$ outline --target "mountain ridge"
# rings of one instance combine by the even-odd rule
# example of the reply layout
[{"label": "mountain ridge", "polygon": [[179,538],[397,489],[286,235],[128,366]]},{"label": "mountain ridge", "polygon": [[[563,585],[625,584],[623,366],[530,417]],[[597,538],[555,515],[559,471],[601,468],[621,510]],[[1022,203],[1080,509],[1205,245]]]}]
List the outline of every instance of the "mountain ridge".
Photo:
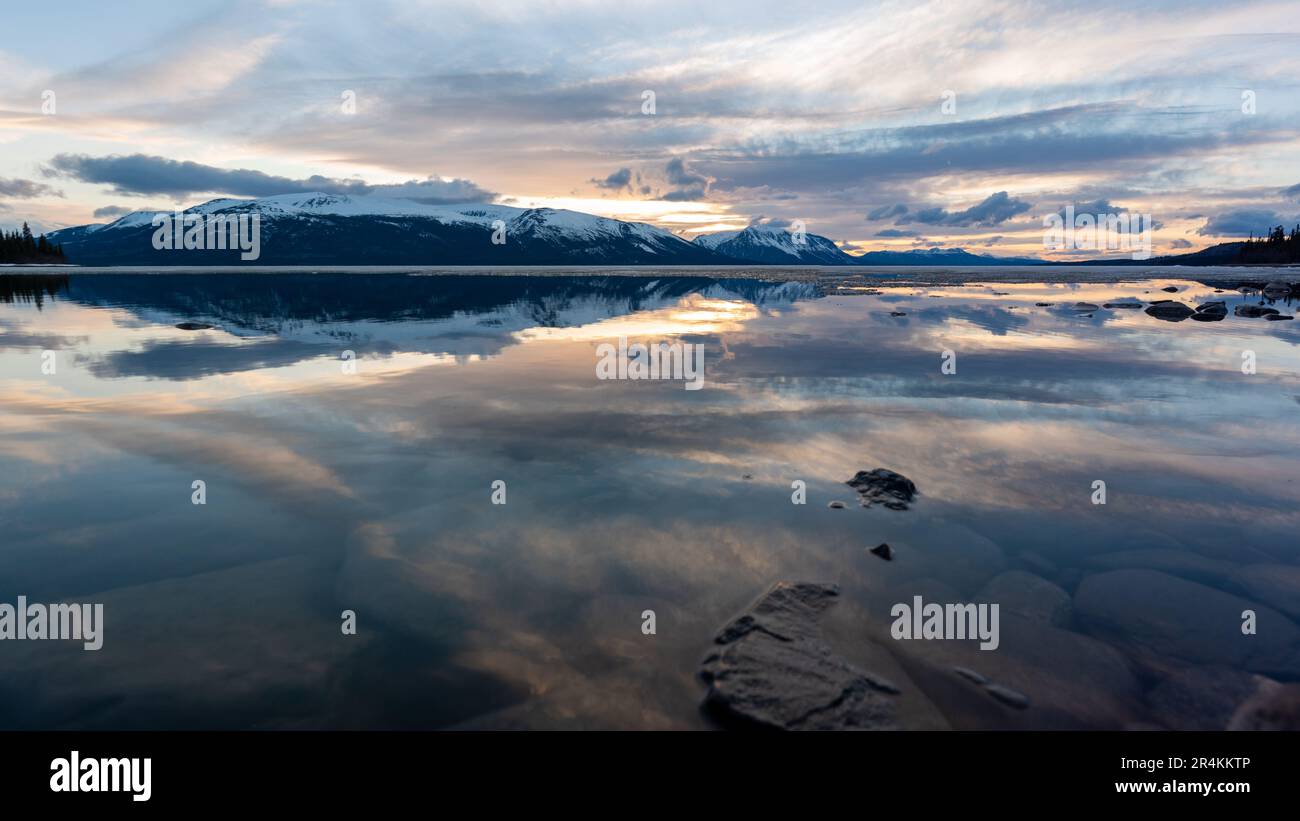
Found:
[{"label": "mountain ridge", "polygon": [[[851,256],[830,238],[805,232],[798,235],[771,223],[756,223],[739,230],[704,234],[689,240],[653,225],[546,207],[529,208],[489,203],[447,203],[314,192],[247,199],[218,198],[183,209],[183,214],[260,216],[260,253],[255,260],[241,261],[238,250],[154,249],[154,215],[178,212],[136,211],[109,222],[63,228],[45,235],[51,243],[61,244],[70,264],[100,266],[129,265],[187,266],[226,265],[490,265],[530,266],[694,265],[881,266],[947,265],[960,266],[1112,265],[1136,264],[1123,258],[1056,262],[1027,257],[995,257],[958,248],[930,247],[903,251],[879,250]],[[1137,265],[1230,265],[1240,254],[1242,243],[1228,242],[1187,254],[1154,257]]]}]

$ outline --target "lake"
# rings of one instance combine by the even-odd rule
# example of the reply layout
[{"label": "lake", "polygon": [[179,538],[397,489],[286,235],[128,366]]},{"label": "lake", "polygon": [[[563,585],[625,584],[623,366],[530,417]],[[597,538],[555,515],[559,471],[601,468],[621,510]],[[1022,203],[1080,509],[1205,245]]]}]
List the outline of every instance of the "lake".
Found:
[{"label": "lake", "polygon": [[[1244,272],[1159,271],[1106,281],[1037,281],[1024,269],[933,278],[893,270],[860,282],[832,274],[781,281],[702,275],[474,276],[379,273],[0,274],[0,601],[103,603],[102,649],[70,641],[0,641],[0,728],[166,728],[714,728],[698,673],[718,631],[780,580],[835,583],[840,593],[819,627],[835,657],[896,685],[897,725],[913,729],[1219,727],[1266,682],[1300,680],[1300,329],[1297,322],[1237,315],[1238,306],[1294,313],[1293,295],[1236,290]],[[969,640],[894,639],[893,607],[921,600],[1000,604],[1000,644],[990,651]],[[598,379],[599,348],[624,341],[703,346],[704,380],[696,391],[679,379]],[[862,506],[848,479],[879,467],[904,475],[918,490],[907,510]],[[1225,316],[1168,321],[1145,310],[1156,300],[1224,302]],[[889,543],[890,560],[868,551]]]}]

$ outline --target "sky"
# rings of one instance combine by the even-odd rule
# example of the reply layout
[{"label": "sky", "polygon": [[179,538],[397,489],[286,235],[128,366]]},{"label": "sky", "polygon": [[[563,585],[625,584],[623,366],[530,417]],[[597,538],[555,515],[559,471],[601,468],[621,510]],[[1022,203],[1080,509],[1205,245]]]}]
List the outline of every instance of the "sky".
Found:
[{"label": "sky", "polygon": [[409,198],[432,203],[491,202],[527,207],[550,206],[649,222],[687,237],[750,225],[803,226],[853,252],[938,246],[1067,260],[1096,251],[1044,248],[1044,218],[1072,205],[1077,213],[1151,215],[1156,254],[1190,251],[1300,221],[1300,4],[1255,2],[1037,3],[971,2],[601,2],[192,0],[185,3],[124,0],[6,8],[7,35],[0,44],[0,227],[28,222],[45,231],[213,199],[312,191]]}]

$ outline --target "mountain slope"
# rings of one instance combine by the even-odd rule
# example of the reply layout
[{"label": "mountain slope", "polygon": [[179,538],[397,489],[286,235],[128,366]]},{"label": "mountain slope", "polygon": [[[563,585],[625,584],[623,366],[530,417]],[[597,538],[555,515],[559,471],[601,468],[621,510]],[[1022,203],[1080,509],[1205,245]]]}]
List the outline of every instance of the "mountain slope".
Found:
[{"label": "mountain slope", "polygon": [[[154,250],[153,211],[135,212],[107,225],[67,228],[48,235],[53,242],[63,242],[69,262],[84,265],[577,265],[651,264],[666,265],[730,264],[729,258],[649,225],[548,208],[525,209],[491,204],[431,205],[408,200],[313,193],[274,196],[251,200],[217,199],[186,210],[189,214],[238,216],[244,214],[260,216],[260,257],[245,263],[234,250]],[[492,243],[497,227],[504,226],[504,243]]]},{"label": "mountain slope", "polygon": [[856,264],[889,266],[910,265],[994,266],[999,265],[1034,265],[1047,264],[1043,261],[1033,258],[997,257],[974,254],[960,248],[928,248],[903,251],[871,251],[855,257]]},{"label": "mountain slope", "polygon": [[752,225],[741,231],[709,234],[696,237],[693,244],[729,257],[736,261],[769,264],[802,265],[855,265],[854,258],[840,250],[831,239],[806,232],[802,242],[796,242],[796,236],[789,231],[765,225]]}]

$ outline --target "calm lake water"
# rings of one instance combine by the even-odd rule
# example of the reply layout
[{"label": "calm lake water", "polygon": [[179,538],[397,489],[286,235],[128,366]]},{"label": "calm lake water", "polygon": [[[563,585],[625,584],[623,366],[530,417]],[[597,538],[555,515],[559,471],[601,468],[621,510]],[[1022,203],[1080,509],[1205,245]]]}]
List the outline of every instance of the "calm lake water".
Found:
[{"label": "calm lake water", "polygon": [[[879,287],[881,292],[828,296],[816,285],[670,276],[77,275],[0,279],[0,600],[103,602],[104,648],[89,653],[73,642],[0,641],[0,728],[706,728],[698,666],[717,630],[778,580],[835,581],[843,591],[824,628],[836,652],[902,688],[903,724],[914,727],[1193,727],[1234,706],[1258,679],[1300,680],[1300,323],[1233,316],[1235,306],[1265,304],[1291,314],[1288,303],[1188,280]],[[919,594],[928,602],[1000,601],[1001,647],[983,652],[972,642],[891,640],[890,608]],[[597,347],[623,338],[704,344],[705,384],[597,379]],[[921,494],[909,511],[859,507],[846,479],[879,466],[909,476]],[[1227,302],[1223,321],[1163,321],[1134,309],[1073,306],[1162,299]],[[1029,709],[1011,709],[951,672],[958,665],[1027,696]],[[888,563],[866,551],[884,541],[897,551]],[[791,503],[794,481],[806,482],[807,504]],[[356,613],[356,635],[342,633],[343,610]],[[656,634],[642,634],[644,610],[655,610]],[[205,482],[206,505],[191,504],[195,480]],[[1255,611],[1255,634],[1242,633],[1244,610]],[[506,504],[492,504],[495,481],[505,482]]]}]

